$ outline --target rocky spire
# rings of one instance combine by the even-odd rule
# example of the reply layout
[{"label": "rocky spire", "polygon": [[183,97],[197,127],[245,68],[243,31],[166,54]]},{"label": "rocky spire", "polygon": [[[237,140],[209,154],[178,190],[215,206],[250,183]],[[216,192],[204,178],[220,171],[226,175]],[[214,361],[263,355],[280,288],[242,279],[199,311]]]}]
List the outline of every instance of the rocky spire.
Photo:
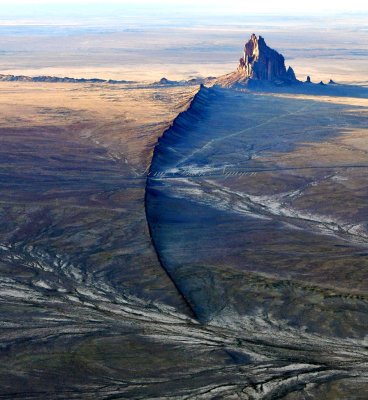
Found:
[{"label": "rocky spire", "polygon": [[270,81],[279,80],[296,81],[295,73],[291,67],[286,70],[284,57],[276,51],[267,46],[264,39],[260,36],[258,37],[254,34],[252,34],[250,40],[245,44],[243,57],[240,59],[240,63],[238,69],[244,76],[244,78],[249,78],[259,80],[266,80]]}]

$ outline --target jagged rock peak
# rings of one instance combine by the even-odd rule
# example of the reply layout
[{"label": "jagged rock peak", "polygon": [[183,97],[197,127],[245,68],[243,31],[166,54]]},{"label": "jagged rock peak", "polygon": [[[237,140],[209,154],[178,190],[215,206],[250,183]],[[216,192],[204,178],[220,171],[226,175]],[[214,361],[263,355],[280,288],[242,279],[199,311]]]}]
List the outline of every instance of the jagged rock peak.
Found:
[{"label": "jagged rock peak", "polygon": [[294,71],[292,67],[290,66],[289,66],[286,72],[287,77],[291,80],[296,80],[296,76]]},{"label": "jagged rock peak", "polygon": [[281,80],[296,81],[295,73],[291,67],[286,70],[284,57],[281,54],[267,46],[265,41],[262,36],[257,36],[252,33],[250,40],[245,44],[243,56],[240,60],[238,71],[244,75],[244,78],[248,78],[260,80],[269,80],[267,81]]}]

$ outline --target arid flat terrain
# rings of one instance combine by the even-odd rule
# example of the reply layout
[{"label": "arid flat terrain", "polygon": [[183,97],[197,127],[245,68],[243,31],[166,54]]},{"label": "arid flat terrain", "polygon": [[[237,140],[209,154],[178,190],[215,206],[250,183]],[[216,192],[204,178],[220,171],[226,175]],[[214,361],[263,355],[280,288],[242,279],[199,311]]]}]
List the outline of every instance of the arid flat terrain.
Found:
[{"label": "arid flat terrain", "polygon": [[[157,138],[191,97],[194,89],[181,87],[162,89],[106,86],[1,83],[1,90],[1,245],[0,250],[2,331],[0,394],[4,398],[56,398],[58,391],[62,397],[78,396],[77,385],[89,385],[88,377],[95,366],[97,354],[89,354],[95,361],[75,361],[75,345],[88,344],[94,338],[116,342],[126,328],[113,328],[128,308],[139,319],[144,318],[144,308],[157,309],[151,303],[159,302],[183,312],[187,312],[187,306],[159,264],[149,236],[144,210],[145,174]],[[95,394],[100,382],[91,389]],[[73,388],[77,391],[73,394],[65,395]],[[130,322],[124,321],[129,332]],[[109,351],[102,358],[110,358]],[[124,350],[120,357],[127,357]]]},{"label": "arid flat terrain", "polygon": [[0,388],[1,398],[37,399],[71,398],[196,398],[293,399],[307,387],[310,397],[364,399],[367,380],[365,338],[367,310],[366,263],[366,170],[368,163],[365,147],[367,102],[360,90],[357,98],[353,87],[347,96],[335,96],[316,85],[317,94],[277,93],[177,85],[89,84],[2,82],[0,102],[1,121],[1,310],[2,314]]},{"label": "arid flat terrain", "polygon": [[[0,399],[43,400],[99,399],[362,400],[368,399],[367,331],[368,321],[368,140],[367,35],[365,14],[294,17],[176,13],[141,10],[136,15],[97,8],[92,4],[83,18],[72,16],[27,14],[27,6],[17,19],[5,16],[0,20],[0,194]],[[249,32],[260,31],[270,39],[268,43],[286,54],[286,59],[266,45],[262,36],[251,35],[242,52],[238,48]]]}]

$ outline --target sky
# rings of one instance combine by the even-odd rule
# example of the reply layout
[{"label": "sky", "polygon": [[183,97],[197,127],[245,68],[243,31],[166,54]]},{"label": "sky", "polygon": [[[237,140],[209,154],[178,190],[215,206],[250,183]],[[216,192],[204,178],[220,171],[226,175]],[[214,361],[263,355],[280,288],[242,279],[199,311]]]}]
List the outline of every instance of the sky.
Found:
[{"label": "sky", "polygon": [[108,0],[104,1],[98,0],[38,0],[34,1],[26,0],[0,0],[0,19],[11,16],[15,17],[29,14],[33,15],[37,14],[41,18],[43,14],[54,13],[67,15],[74,12],[80,12],[83,10],[88,13],[98,13],[107,14],[115,9],[127,10],[156,11],[169,11],[193,13],[200,12],[232,14],[241,13],[274,14],[316,14],[368,12],[368,0],[306,0],[302,1],[298,0],[263,0],[259,1],[239,0],[138,0]]}]

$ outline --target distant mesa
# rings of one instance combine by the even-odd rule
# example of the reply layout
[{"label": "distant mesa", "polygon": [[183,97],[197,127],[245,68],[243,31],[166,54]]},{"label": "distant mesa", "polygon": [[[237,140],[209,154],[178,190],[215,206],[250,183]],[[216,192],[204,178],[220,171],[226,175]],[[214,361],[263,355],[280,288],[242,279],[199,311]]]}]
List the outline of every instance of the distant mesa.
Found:
[{"label": "distant mesa", "polygon": [[153,86],[157,86],[176,85],[183,84],[183,82],[176,81],[167,79],[166,77],[162,77],[160,80],[152,83]]},{"label": "distant mesa", "polygon": [[307,83],[311,83],[311,79],[310,76],[307,76],[305,83],[306,82]]},{"label": "distant mesa", "polygon": [[153,83],[153,86],[157,86],[163,85],[161,86],[172,85],[176,85],[174,86],[183,85],[181,86],[192,85],[209,84],[213,81],[217,79],[214,77],[208,76],[210,77],[201,78],[203,77],[192,78],[188,80],[174,81],[176,80],[170,80],[165,77],[162,78],[158,81]]},{"label": "distant mesa", "polygon": [[258,37],[254,34],[252,34],[250,40],[245,45],[243,54],[238,67],[238,71],[243,75],[245,79],[263,80],[272,81],[279,80],[292,82],[297,80],[293,69],[290,67],[286,70],[284,56],[267,46],[265,40],[260,36]]},{"label": "distant mesa", "polygon": [[170,80],[165,77],[161,78],[159,82],[156,83],[163,85],[174,84],[178,82],[172,81]]},{"label": "distant mesa", "polygon": [[66,77],[44,76],[37,76],[33,77],[20,75],[9,75],[0,74],[0,81],[13,82],[13,81],[20,82],[35,82],[58,83],[100,83],[119,84],[134,83],[133,81],[119,80],[110,80],[95,78],[74,78]]}]

